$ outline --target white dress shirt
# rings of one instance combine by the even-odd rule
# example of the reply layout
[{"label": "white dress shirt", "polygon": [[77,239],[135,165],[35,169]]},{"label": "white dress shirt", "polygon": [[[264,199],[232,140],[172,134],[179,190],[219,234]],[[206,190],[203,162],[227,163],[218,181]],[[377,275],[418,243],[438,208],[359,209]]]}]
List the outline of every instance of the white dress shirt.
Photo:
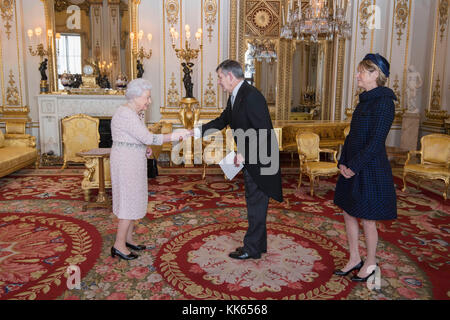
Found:
[{"label": "white dress shirt", "polygon": [[[234,88],[231,95],[231,106],[233,109],[234,102],[238,92],[240,88],[244,81],[245,80],[241,80]],[[197,127],[195,127],[194,130],[194,139],[201,138],[201,133],[199,128]]]}]

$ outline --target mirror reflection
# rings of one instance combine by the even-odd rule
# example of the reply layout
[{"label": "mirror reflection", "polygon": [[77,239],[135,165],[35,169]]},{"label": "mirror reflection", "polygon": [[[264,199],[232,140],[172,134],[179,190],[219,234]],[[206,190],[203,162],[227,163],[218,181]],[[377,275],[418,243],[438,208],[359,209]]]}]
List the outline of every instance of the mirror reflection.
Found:
[{"label": "mirror reflection", "polygon": [[[90,87],[111,88],[116,89],[116,82],[125,77],[130,79],[131,72],[130,68],[131,64],[129,7],[128,0],[107,1],[75,0],[54,0],[55,51],[58,86],[58,90],[82,87],[87,81]],[[91,81],[94,77],[96,81]]]},{"label": "mirror reflection", "polygon": [[266,99],[269,108],[275,108],[277,84],[277,44],[275,40],[265,39],[247,39],[247,50],[245,54],[245,77],[248,82],[260,90]]},{"label": "mirror reflection", "polygon": [[317,120],[322,118],[323,111],[324,107],[323,103],[324,99],[325,77],[325,67],[327,47],[330,43],[324,40],[317,42],[308,42],[302,41],[296,43],[292,63],[292,90],[290,116],[290,120]]}]

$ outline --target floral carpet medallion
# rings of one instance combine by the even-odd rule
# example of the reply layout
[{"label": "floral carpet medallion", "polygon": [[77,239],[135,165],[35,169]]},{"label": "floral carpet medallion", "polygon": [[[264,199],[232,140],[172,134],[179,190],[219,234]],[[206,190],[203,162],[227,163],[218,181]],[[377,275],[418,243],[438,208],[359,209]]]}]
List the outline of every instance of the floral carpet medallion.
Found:
[{"label": "floral carpet medallion", "polygon": [[[135,241],[147,245],[136,260],[127,261],[111,258],[110,249],[114,242],[118,221],[109,209],[100,208],[83,211],[82,175],[73,170],[24,170],[0,180],[0,299],[165,299],[346,299],[369,300],[398,299],[450,299],[450,270],[448,245],[450,241],[450,200],[444,201],[441,194],[442,186],[428,188],[417,188],[412,185],[403,193],[401,179],[395,178],[397,196],[398,220],[377,222],[379,240],[377,248],[377,261],[381,271],[381,290],[369,290],[365,284],[351,282],[350,276],[340,277],[333,275],[333,269],[344,267],[349,256],[343,213],[333,202],[335,178],[323,179],[315,188],[315,195],[310,197],[308,183],[297,189],[298,174],[283,174],[283,203],[270,202],[267,218],[268,226],[268,251],[258,260],[251,259],[242,261],[229,258],[228,254],[241,245],[247,226],[247,216],[242,176],[226,182],[221,174],[209,174],[201,181],[201,172],[189,175],[174,171],[149,180],[149,205],[146,217],[138,221],[135,228]],[[66,270],[71,263],[81,268],[81,288],[68,289],[66,285]],[[364,234],[361,227],[359,243],[361,258],[366,259]]]},{"label": "floral carpet medallion", "polygon": [[25,299],[29,300],[54,298],[67,289],[68,267],[72,265],[80,267],[80,275],[85,274],[94,264],[100,252],[102,239],[97,230],[89,224],[83,221],[68,217],[45,214],[24,214],[14,213],[8,214],[0,213],[0,299]]},{"label": "floral carpet medallion", "polygon": [[262,255],[262,259],[236,260],[229,258],[228,254],[241,245],[247,226],[247,222],[235,222],[209,225],[191,230],[178,236],[163,246],[157,261],[160,272],[174,287],[184,291],[190,298],[205,299],[265,299],[269,298],[278,299],[323,299],[338,298],[349,291],[352,287],[347,279],[330,276],[319,276],[328,273],[326,265],[333,265],[339,262],[341,257],[345,256],[343,248],[317,234],[298,228],[287,227],[279,224],[268,223],[268,242],[270,246],[267,253]]},{"label": "floral carpet medallion", "polygon": [[[193,299],[294,299],[298,300],[321,299],[366,299],[370,297],[380,299],[389,297],[431,299],[431,283],[427,277],[408,256],[396,247],[381,239],[378,246],[379,263],[382,273],[382,292],[371,291],[363,284],[357,284],[350,281],[350,277],[340,277],[333,275],[333,269],[344,266],[348,258],[346,249],[345,226],[341,223],[325,217],[304,213],[300,217],[297,212],[271,208],[268,219],[268,252],[262,255],[261,259],[235,260],[227,255],[241,245],[248,223],[237,218],[235,222],[226,222],[209,224],[183,232],[164,244],[158,252],[155,265],[162,277],[174,288],[180,291],[185,297]],[[245,208],[226,208],[222,215],[230,217],[230,213],[239,210],[245,216]],[[360,246],[364,246],[362,238]]]}]

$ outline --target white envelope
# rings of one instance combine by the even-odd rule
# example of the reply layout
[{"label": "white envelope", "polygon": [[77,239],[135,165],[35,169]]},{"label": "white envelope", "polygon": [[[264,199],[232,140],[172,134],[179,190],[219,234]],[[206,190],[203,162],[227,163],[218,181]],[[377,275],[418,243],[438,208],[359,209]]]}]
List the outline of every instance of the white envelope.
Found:
[{"label": "white envelope", "polygon": [[232,151],[220,161],[219,164],[224,173],[229,180],[232,180],[243,167],[243,164],[241,164],[237,167],[235,166],[234,161],[235,155],[236,155],[234,151]]}]

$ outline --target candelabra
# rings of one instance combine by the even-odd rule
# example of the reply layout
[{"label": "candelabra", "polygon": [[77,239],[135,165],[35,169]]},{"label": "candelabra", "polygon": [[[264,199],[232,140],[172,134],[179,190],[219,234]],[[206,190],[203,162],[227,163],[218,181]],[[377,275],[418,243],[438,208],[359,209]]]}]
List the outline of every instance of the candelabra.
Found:
[{"label": "candelabra", "polygon": [[[185,28],[186,35],[185,48],[176,48],[175,43],[179,36],[178,32],[176,32],[173,26],[170,30],[170,34],[172,39],[172,46],[175,52],[177,57],[180,59],[184,74],[183,81],[185,87],[186,93],[186,98],[194,99],[193,94],[193,86],[191,78],[192,68],[195,64],[190,60],[195,60],[202,49],[202,45],[203,44],[199,43],[199,48],[195,49],[191,48],[190,44],[190,40],[191,34],[189,25],[186,25]],[[196,42],[200,42],[202,34],[202,30],[200,27],[195,34]]]},{"label": "candelabra", "polygon": [[113,62],[106,63],[108,62],[104,61],[98,63],[99,73],[99,74],[97,78],[97,84],[102,88],[111,88],[110,78],[112,78],[112,70]]},{"label": "candelabra", "polygon": [[[178,38],[179,34],[173,26],[170,30],[170,34],[172,41],[172,46],[178,59],[180,60],[184,75],[183,80],[186,93],[186,96],[180,100],[179,120],[184,127],[191,130],[199,119],[201,110],[198,107],[199,101],[193,97],[193,85],[191,76],[194,64],[192,61],[197,58],[202,49],[201,38],[202,34],[202,30],[200,27],[195,34],[195,37],[199,45],[198,49],[191,48],[190,41],[191,34],[189,25],[185,25],[185,33],[186,39],[185,44],[185,48],[176,48],[175,42]],[[192,151],[192,145],[193,137],[185,140],[184,157],[185,167],[189,167],[192,166],[192,161],[194,153]]]},{"label": "candelabra", "polygon": [[35,50],[33,50],[33,45],[31,44],[29,46],[29,51],[32,56],[40,56],[40,63],[39,70],[41,75],[40,90],[41,94],[49,91],[48,82],[47,83],[48,78],[46,74],[48,59],[44,59],[45,55],[50,58],[52,53],[51,51],[51,47],[53,39],[53,32],[50,28],[47,32],[48,41],[47,42],[47,47],[45,50],[42,34],[42,29],[38,26],[34,31],[30,28],[27,32],[30,41],[32,44],[34,34],[36,37],[38,43]]},{"label": "candelabra", "polygon": [[[309,0],[309,7],[302,13],[301,0],[297,0],[297,9],[294,8],[295,5],[293,0],[288,0],[288,8],[287,17],[285,17],[285,11],[283,6],[282,11],[282,21],[283,25],[281,31],[280,37],[287,39],[305,40],[308,36],[310,41],[317,42],[321,34],[328,40],[332,39],[335,35],[347,38],[351,36],[351,27],[347,20],[347,12],[349,4],[348,0]],[[329,1],[332,1],[333,8],[329,7]]]},{"label": "candelabra", "polygon": [[[141,43],[144,35],[143,29],[142,31],[141,29],[137,35],[137,48],[133,48],[132,51],[133,56],[137,59],[137,69],[138,71],[137,78],[141,78],[144,72],[143,65],[143,60],[146,59],[150,59],[152,55],[152,50],[150,49],[146,50],[142,44],[140,48],[138,43]],[[150,46],[152,38],[152,34],[148,32],[147,37],[148,42],[147,45]],[[134,40],[136,36],[132,31],[130,34],[131,44]]]}]

